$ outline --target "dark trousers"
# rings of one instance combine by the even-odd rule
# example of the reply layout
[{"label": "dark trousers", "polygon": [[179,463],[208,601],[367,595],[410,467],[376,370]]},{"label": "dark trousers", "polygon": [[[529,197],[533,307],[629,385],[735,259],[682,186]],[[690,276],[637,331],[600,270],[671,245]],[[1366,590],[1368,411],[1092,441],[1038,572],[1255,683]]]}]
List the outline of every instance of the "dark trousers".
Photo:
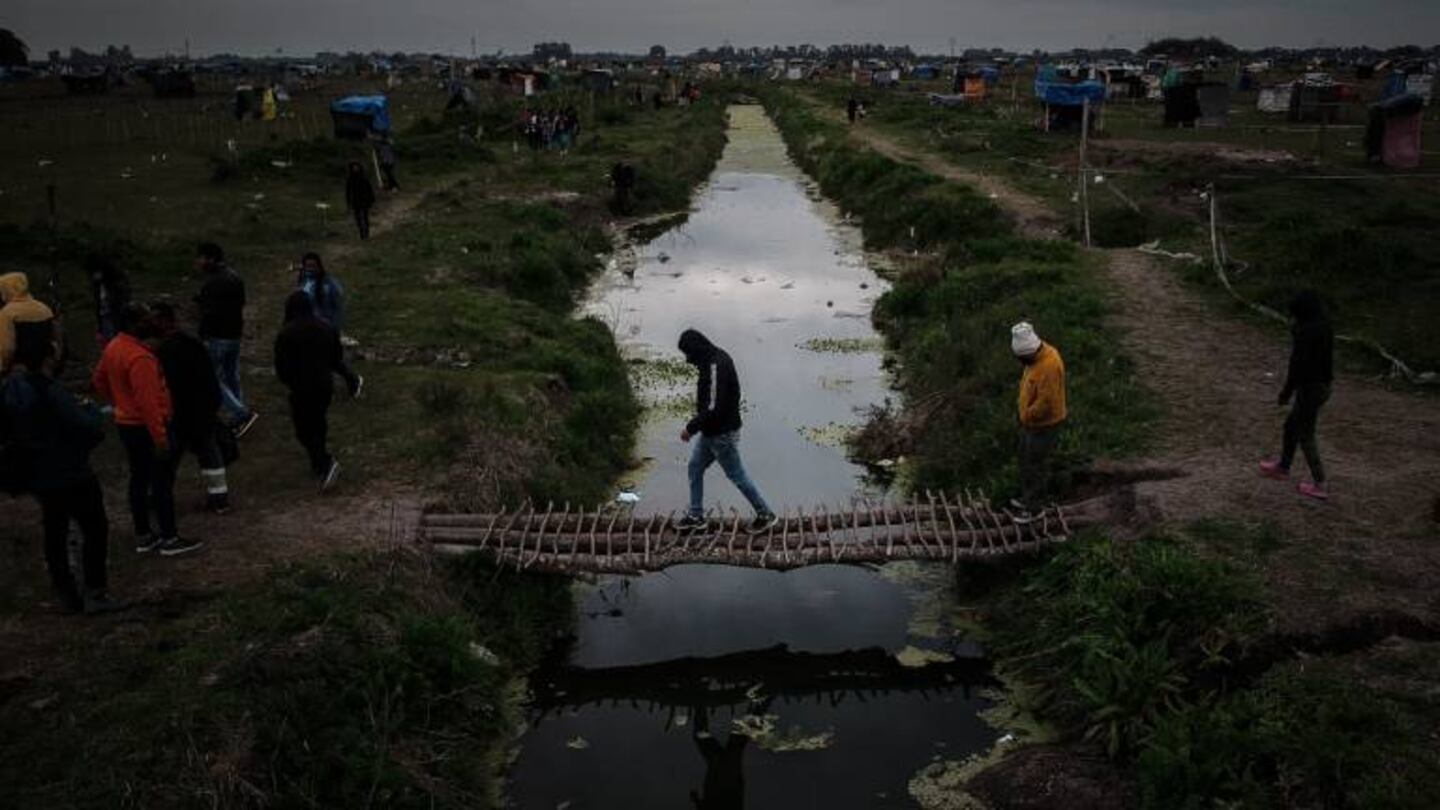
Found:
[{"label": "dark trousers", "polygon": [[1060,430],[1058,426],[1034,430],[1022,428],[1019,445],[1019,469],[1022,493],[1021,500],[1027,510],[1036,511],[1044,507],[1050,480],[1050,466],[1049,461],[1058,442]]},{"label": "dark trousers", "polygon": [[353,210],[354,217],[359,233],[360,238],[364,240],[368,239],[370,232],[370,225],[369,208],[358,208]]},{"label": "dark trousers", "polygon": [[1297,389],[1293,406],[1284,424],[1282,457],[1279,465],[1287,471],[1291,468],[1297,447],[1303,451],[1314,481],[1319,485],[1325,482],[1324,468],[1319,454],[1316,436],[1319,411],[1330,397],[1331,387],[1328,383],[1302,385]]},{"label": "dark trousers", "polygon": [[43,516],[45,555],[48,571],[55,588],[64,594],[78,596],[81,592],[75,581],[71,570],[68,549],[69,528],[72,521],[79,527],[83,542],[81,555],[83,584],[84,589],[97,590],[107,588],[108,521],[98,480],[92,475],[85,481],[52,490],[37,493]]},{"label": "dark trousers", "polygon": [[395,176],[395,168],[394,164],[380,163],[380,169],[383,180],[382,186],[384,190],[393,191],[399,190],[399,186]]},{"label": "dark trousers", "polygon": [[129,503],[135,534],[139,536],[151,534],[150,513],[153,508],[159,531],[159,537],[174,538],[177,533],[173,492],[178,458],[173,452],[158,453],[147,428],[143,426],[119,425],[118,432],[126,453],[130,471],[129,488]]},{"label": "dark trousers", "polygon": [[332,400],[332,393],[328,390],[314,392],[292,391],[289,398],[292,420],[297,439],[307,452],[313,472],[317,475],[325,475],[333,460],[327,450],[328,428],[327,412]]}]

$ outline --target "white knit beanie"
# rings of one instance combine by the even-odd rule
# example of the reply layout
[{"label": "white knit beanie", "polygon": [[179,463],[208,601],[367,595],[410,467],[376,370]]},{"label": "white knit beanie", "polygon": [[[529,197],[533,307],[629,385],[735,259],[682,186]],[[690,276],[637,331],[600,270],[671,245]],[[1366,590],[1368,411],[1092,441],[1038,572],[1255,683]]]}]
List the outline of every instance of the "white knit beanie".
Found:
[{"label": "white knit beanie", "polygon": [[1012,326],[1012,337],[1011,344],[1013,353],[1018,357],[1027,357],[1036,353],[1041,348],[1041,341],[1030,323],[1023,321]]}]

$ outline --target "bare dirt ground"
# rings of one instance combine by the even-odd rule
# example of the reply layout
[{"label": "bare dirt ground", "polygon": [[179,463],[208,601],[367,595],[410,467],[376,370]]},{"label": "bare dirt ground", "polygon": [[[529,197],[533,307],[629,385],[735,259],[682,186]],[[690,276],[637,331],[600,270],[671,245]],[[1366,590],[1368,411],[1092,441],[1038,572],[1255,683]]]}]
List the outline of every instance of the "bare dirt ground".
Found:
[{"label": "bare dirt ground", "polygon": [[[1440,531],[1433,505],[1440,494],[1440,400],[1353,373],[1340,373],[1320,424],[1320,443],[1334,497],[1324,505],[1299,497],[1294,486],[1308,474],[1298,458],[1289,484],[1259,477],[1257,462],[1278,452],[1285,411],[1275,404],[1288,359],[1288,337],[1279,329],[1263,328],[1224,311],[1184,282],[1160,259],[1129,249],[1102,251],[1115,305],[1114,320],[1148,387],[1162,400],[1165,409],[1152,456],[1141,465],[1185,471],[1184,477],[1138,484],[1139,495],[1154,505],[1163,519],[1179,523],[1214,517],[1279,527],[1286,542],[1263,555],[1258,572],[1276,609],[1278,632],[1303,634],[1385,612],[1404,613],[1432,623],[1440,620]],[[978,187],[1014,215],[1027,236],[1054,239],[1060,221],[1041,200],[1009,187],[1001,180],[955,166],[939,156],[913,150],[863,125],[851,128],[851,137],[893,159],[916,165],[939,176]]]},{"label": "bare dirt ground", "polygon": [[[194,462],[184,460],[176,488],[178,518],[185,535],[204,539],[206,546],[194,554],[172,559],[134,553],[124,492],[126,478],[122,470],[100,469],[110,523],[110,576],[112,590],[131,607],[120,613],[91,617],[82,623],[58,613],[48,601],[42,561],[39,507],[29,498],[0,502],[0,556],[9,581],[20,571],[19,580],[34,588],[36,598],[18,598],[18,611],[0,621],[0,699],[7,691],[6,684],[23,683],[79,660],[66,652],[76,645],[118,643],[138,633],[143,635],[145,621],[179,616],[187,604],[206,601],[233,587],[263,578],[274,566],[335,553],[387,547],[408,542],[423,502],[423,494],[406,485],[375,479],[321,496],[313,491],[258,494],[239,491],[242,500],[231,514],[216,516],[201,511],[189,473]],[[247,319],[259,332],[247,338],[242,351],[243,367],[268,367],[277,310],[287,291],[273,273],[253,280],[250,300],[264,302],[264,312],[247,311]],[[391,196],[372,220],[372,239],[394,229],[423,200],[423,193]],[[317,248],[333,265],[356,252],[361,244],[344,228],[341,236]],[[273,410],[262,417],[282,441],[289,441],[288,415]],[[241,466],[247,463],[242,442]],[[303,455],[296,444],[297,464]]]}]

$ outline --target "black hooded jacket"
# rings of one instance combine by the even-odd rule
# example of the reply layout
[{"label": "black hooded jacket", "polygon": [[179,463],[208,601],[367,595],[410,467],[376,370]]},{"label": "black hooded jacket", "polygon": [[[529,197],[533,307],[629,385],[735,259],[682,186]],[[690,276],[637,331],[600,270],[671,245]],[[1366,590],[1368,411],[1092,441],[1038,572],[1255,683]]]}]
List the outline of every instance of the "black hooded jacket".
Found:
[{"label": "black hooded jacket", "polygon": [[715,436],[738,430],[742,424],[740,413],[741,390],[734,364],[729,354],[714,345],[700,332],[691,329],[681,333],[679,347],[688,362],[698,367],[699,371],[696,398],[696,414],[687,425],[687,432]]},{"label": "black hooded jacket", "polygon": [[275,341],[274,349],[276,377],[297,397],[329,397],[332,387],[332,373],[339,373],[343,356],[338,332],[315,315],[310,298],[301,290],[290,293],[285,305],[285,324]]},{"label": "black hooded jacket", "polygon": [[1302,387],[1310,385],[1329,384],[1333,381],[1333,351],[1334,335],[1332,327],[1325,314],[1323,305],[1317,294],[1307,291],[1297,294],[1290,304],[1290,310],[1294,320],[1292,331],[1293,341],[1287,376],[1281,395],[1282,401]]}]

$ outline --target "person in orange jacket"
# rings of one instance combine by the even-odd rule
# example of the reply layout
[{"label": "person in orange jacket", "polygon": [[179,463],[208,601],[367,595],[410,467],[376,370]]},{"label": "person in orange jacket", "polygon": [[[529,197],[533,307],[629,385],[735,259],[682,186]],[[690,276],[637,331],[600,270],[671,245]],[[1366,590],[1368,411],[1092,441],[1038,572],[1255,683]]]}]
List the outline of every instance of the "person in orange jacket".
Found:
[{"label": "person in orange jacket", "polygon": [[[172,404],[158,357],[145,340],[154,337],[154,324],[148,307],[133,302],[123,310],[121,332],[106,345],[92,376],[92,385],[99,396],[113,404],[117,431],[125,449],[130,472],[129,502],[138,552],[158,551],[162,556],[173,556],[197,550],[202,544],[179,537],[176,524],[173,492],[178,459],[172,448],[171,429]],[[158,526],[158,534],[151,531],[150,514],[153,508]]]},{"label": "person in orange jacket", "polygon": [[1018,398],[1018,416],[1020,427],[1019,462],[1022,495],[1015,505],[1020,511],[1017,520],[1024,521],[1043,506],[1050,475],[1049,460],[1058,442],[1060,431],[1067,418],[1065,371],[1063,360],[1057,348],[1042,341],[1029,322],[1019,322],[1012,327],[1011,347],[1014,354],[1024,367]]}]

